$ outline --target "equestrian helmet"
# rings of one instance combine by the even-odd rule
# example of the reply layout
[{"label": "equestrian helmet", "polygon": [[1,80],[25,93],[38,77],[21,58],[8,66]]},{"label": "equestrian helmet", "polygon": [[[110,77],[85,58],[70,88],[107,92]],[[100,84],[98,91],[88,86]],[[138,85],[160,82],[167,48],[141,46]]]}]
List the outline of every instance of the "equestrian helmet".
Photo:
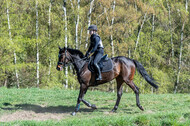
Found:
[{"label": "equestrian helmet", "polygon": [[95,25],[90,25],[88,28],[88,30],[92,30],[97,31],[97,26]]}]

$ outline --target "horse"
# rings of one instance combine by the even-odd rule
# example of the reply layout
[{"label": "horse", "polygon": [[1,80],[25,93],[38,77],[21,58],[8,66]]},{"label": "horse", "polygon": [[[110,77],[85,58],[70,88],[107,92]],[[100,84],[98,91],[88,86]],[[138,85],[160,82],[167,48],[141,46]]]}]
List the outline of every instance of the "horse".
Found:
[{"label": "horse", "polygon": [[128,58],[124,56],[119,56],[111,58],[113,64],[113,68],[110,72],[101,73],[102,75],[102,80],[100,80],[96,81],[96,77],[95,73],[92,73],[88,68],[88,62],[83,54],[80,50],[65,47],[61,49],[59,46],[59,50],[58,61],[56,69],[59,71],[63,70],[64,67],[68,65],[73,64],[75,70],[77,74],[77,78],[79,83],[80,83],[80,89],[76,106],[74,112],[70,113],[73,115],[76,115],[80,108],[80,105],[81,101],[87,106],[92,108],[93,109],[97,109],[96,105],[92,104],[88,102],[83,98],[86,93],[88,88],[92,86],[95,86],[109,82],[114,79],[116,79],[117,85],[117,99],[114,107],[111,112],[115,112],[118,108],[122,94],[123,94],[122,87],[123,83],[125,83],[133,90],[136,95],[136,104],[140,110],[144,111],[144,108],[140,105],[139,94],[139,88],[134,84],[133,80],[136,68],[138,71],[147,82],[152,86],[157,89],[158,87],[156,84],[158,83],[154,81],[154,79],[149,76],[142,64],[135,60]]}]

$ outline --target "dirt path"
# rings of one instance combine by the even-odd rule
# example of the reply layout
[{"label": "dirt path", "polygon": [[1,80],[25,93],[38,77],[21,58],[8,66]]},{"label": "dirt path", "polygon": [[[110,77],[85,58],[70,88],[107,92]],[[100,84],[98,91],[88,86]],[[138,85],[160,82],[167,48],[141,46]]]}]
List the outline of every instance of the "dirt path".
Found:
[{"label": "dirt path", "polygon": [[0,117],[0,122],[8,122],[18,120],[34,120],[38,121],[53,120],[59,120],[63,119],[66,115],[66,114],[48,113],[36,113],[32,111],[25,111],[21,110],[23,111],[17,111],[11,114],[6,114]]},{"label": "dirt path", "polygon": [[[6,107],[8,108],[1,108],[5,111],[7,111],[9,112],[2,115],[0,115],[0,122],[8,122],[18,120],[35,120],[39,121],[52,120],[59,120],[64,119],[64,118],[69,116],[70,114],[70,108],[66,108],[61,106],[52,107],[54,106],[47,107],[43,105],[37,105],[25,104],[22,104],[18,105],[14,105],[17,106],[12,108]],[[67,110],[64,110],[65,109]],[[10,113],[11,112],[13,113]]]}]

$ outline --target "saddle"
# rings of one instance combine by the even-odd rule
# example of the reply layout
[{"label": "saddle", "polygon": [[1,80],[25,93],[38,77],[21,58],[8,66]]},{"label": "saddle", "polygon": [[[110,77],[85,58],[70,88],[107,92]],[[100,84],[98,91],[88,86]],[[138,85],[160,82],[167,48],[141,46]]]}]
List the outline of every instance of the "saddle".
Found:
[{"label": "saddle", "polygon": [[[101,60],[98,62],[98,66],[100,67],[101,72],[108,72],[112,70],[113,68],[113,63],[110,57],[109,59],[107,54],[103,56],[102,56]],[[92,64],[93,64],[93,60],[90,60],[88,64],[88,69],[92,72],[94,73],[95,72],[94,68]]]}]

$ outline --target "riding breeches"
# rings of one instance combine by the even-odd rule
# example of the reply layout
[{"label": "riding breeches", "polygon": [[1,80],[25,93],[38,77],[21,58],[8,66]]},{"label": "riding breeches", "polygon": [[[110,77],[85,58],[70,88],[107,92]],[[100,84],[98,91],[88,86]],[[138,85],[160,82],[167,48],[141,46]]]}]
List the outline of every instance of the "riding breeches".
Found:
[{"label": "riding breeches", "polygon": [[93,57],[93,62],[94,66],[96,64],[98,64],[98,63],[101,59],[104,53],[104,49],[102,48],[100,48],[96,51],[95,52],[93,55],[94,59]]}]

